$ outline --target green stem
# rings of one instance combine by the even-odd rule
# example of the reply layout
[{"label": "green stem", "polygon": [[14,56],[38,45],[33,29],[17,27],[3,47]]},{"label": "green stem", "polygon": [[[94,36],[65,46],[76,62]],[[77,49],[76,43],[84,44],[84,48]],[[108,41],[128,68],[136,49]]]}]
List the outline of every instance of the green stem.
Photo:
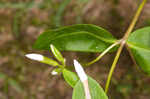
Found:
[{"label": "green stem", "polygon": [[107,93],[109,88],[110,83],[112,76],[112,75],[114,71],[119,58],[122,50],[126,42],[126,41],[128,38],[133,29],[134,28],[137,21],[140,15],[145,4],[147,0],[143,0],[138,9],[131,23],[124,36],[123,35],[123,39],[119,48],[117,52],[114,60],[108,75],[108,77],[105,88],[105,92]]},{"label": "green stem", "polygon": [[96,62],[101,59],[104,55],[114,47],[122,42],[120,41],[122,40],[120,40],[116,42],[110,46],[97,57],[97,58],[86,64],[84,65],[87,66],[88,66]]},{"label": "green stem", "polygon": [[127,40],[128,38],[128,37],[132,31],[135,26],[136,23],[140,15],[145,4],[147,0],[143,0],[143,1],[140,5],[131,23],[124,36],[124,39]]},{"label": "green stem", "polygon": [[59,63],[58,67],[64,69],[65,65],[60,65]]},{"label": "green stem", "polygon": [[109,88],[110,83],[112,76],[113,73],[119,58],[124,45],[123,43],[122,43],[119,48],[116,55],[110,70],[109,73],[106,84],[105,89],[106,94],[107,93]]}]

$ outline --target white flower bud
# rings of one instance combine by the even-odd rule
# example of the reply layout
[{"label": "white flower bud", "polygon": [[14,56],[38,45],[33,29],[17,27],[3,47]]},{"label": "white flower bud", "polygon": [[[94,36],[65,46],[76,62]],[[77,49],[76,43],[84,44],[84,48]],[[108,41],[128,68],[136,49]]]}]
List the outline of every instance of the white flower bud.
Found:
[{"label": "white flower bud", "polygon": [[87,76],[84,71],[82,67],[78,61],[74,60],[74,63],[75,69],[79,77],[82,82],[86,81],[88,79]]},{"label": "white flower bud", "polygon": [[33,53],[31,54],[26,54],[25,56],[30,59],[38,61],[43,61],[44,59],[45,58],[41,55],[39,54],[35,54]]}]

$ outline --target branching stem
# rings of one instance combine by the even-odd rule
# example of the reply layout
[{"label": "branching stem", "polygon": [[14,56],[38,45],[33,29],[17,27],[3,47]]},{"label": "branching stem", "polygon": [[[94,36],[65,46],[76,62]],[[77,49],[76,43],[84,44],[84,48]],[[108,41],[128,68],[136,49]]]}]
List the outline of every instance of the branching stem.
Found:
[{"label": "branching stem", "polygon": [[122,50],[124,46],[124,44],[122,42],[118,50],[112,65],[110,70],[109,73],[106,84],[105,89],[106,94],[107,93],[109,88],[110,83],[112,76],[112,75],[114,71],[119,58]]},{"label": "branching stem", "polygon": [[124,35],[121,43],[119,48],[117,52],[114,60],[110,70],[109,73],[105,88],[105,92],[107,93],[109,88],[110,83],[112,76],[112,75],[114,71],[119,58],[123,48],[126,42],[126,41],[128,38],[133,29],[134,28],[137,21],[140,15],[145,4],[147,0],[143,0],[138,9],[129,27],[125,33],[125,35]]},{"label": "branching stem", "polygon": [[116,42],[110,46],[97,57],[97,58],[86,64],[84,65],[87,66],[88,66],[96,62],[101,59],[104,55],[114,47],[121,43],[121,40],[120,40]]}]

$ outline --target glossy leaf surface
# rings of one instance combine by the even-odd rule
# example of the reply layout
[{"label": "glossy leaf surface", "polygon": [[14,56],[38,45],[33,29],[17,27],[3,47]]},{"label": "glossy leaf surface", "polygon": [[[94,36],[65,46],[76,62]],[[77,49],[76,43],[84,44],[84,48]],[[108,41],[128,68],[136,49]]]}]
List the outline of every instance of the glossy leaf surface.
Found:
[{"label": "glossy leaf surface", "polygon": [[[104,91],[96,81],[90,77],[89,76],[88,81],[91,95],[91,99],[108,99],[108,98]],[[85,99],[84,91],[83,86],[81,82],[82,81],[77,81],[79,82],[75,85],[73,93],[72,99]]]},{"label": "glossy leaf surface", "polygon": [[78,76],[73,72],[70,71],[66,69],[64,69],[63,72],[63,76],[66,82],[72,87],[74,87],[79,80]]},{"label": "glossy leaf surface", "polygon": [[137,63],[143,71],[150,75],[150,27],[145,27],[147,28],[144,28],[137,30],[131,34],[129,38],[127,44],[128,42],[128,45],[131,49],[133,55]]},{"label": "glossy leaf surface", "polygon": [[108,46],[116,41],[116,39],[107,31],[102,28],[95,25],[87,24],[78,24],[76,25],[68,26],[54,30],[50,30],[45,32],[40,35],[36,42],[34,46],[34,48],[44,50],[49,50],[49,45],[52,44],[57,48],[60,50],[67,51],[74,51],[91,52],[101,52],[105,50]]}]

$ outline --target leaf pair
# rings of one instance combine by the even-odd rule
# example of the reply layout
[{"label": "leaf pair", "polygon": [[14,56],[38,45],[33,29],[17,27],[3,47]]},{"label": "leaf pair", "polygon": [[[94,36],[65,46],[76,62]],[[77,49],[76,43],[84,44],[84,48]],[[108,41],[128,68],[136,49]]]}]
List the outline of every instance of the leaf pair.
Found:
[{"label": "leaf pair", "polygon": [[[72,51],[91,52],[101,52],[105,50],[109,45],[117,41],[109,32],[100,27],[94,25],[88,24],[78,24],[76,25],[68,26],[54,30],[49,30],[40,35],[37,40],[34,46],[34,48],[39,49],[48,50],[49,48],[49,44],[52,44],[56,46],[59,50],[66,51]],[[141,29],[137,30],[130,35],[127,41],[127,44],[131,50],[132,53],[137,63],[141,68],[142,70],[148,74],[150,74],[150,27],[148,27]]]}]

